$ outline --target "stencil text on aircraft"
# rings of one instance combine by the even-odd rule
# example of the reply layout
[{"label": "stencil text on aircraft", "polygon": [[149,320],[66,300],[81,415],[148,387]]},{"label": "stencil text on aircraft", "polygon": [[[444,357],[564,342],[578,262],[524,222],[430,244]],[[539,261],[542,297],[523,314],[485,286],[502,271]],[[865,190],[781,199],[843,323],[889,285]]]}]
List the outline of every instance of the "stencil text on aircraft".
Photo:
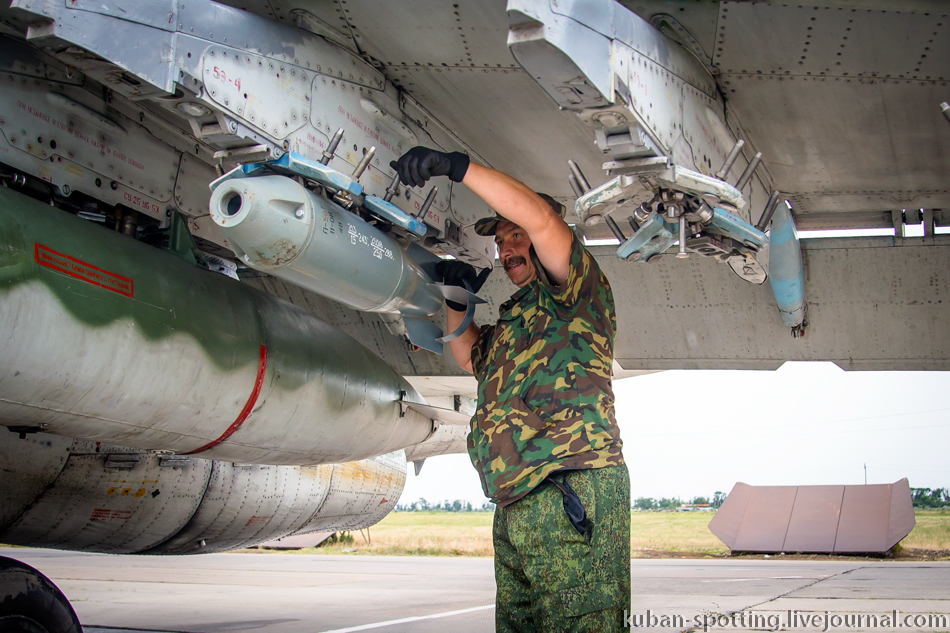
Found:
[{"label": "stencil text on aircraft", "polygon": [[39,265],[102,288],[132,298],[133,294],[133,285],[130,279],[102,269],[77,259],[55,251],[38,243],[34,245],[35,260]]}]

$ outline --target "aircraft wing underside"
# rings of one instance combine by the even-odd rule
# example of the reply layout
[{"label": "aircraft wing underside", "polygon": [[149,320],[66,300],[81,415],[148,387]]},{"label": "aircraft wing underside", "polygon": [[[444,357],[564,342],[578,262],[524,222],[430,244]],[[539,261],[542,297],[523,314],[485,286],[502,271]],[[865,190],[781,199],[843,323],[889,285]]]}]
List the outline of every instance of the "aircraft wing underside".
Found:
[{"label": "aircraft wing underside", "polygon": [[[171,34],[168,54],[187,60],[148,68],[113,45],[40,28],[42,11],[19,0],[2,17],[7,41],[27,41],[106,84],[117,66],[125,71],[113,88],[142,106],[144,126],[155,111],[176,125],[179,162],[174,202],[204,245],[230,249],[206,214],[207,183],[241,163],[274,159],[283,149],[317,159],[338,126],[347,130],[331,167],[350,171],[371,143],[378,147],[362,185],[381,199],[392,175],[386,163],[416,142],[466,152],[567,204],[569,220],[586,239],[622,238],[620,244],[593,247],[618,297],[617,358],[620,368],[634,372],[676,368],[774,368],[786,360],[832,360],[849,369],[947,369],[950,352],[946,323],[949,287],[945,275],[950,238],[934,234],[949,218],[950,128],[939,105],[950,98],[950,23],[937,2],[906,2],[898,12],[875,0],[785,6],[762,2],[582,1],[399,2],[258,0],[224,2],[287,28],[272,36],[220,10],[221,28],[196,33],[193,9],[168,1],[131,20]],[[356,338],[405,376],[458,376],[454,361],[407,344],[387,317],[318,294],[274,275],[241,268],[245,282],[303,307]],[[490,247],[465,231],[487,209],[458,186],[443,184],[428,215],[430,250],[490,265]],[[307,70],[312,87],[304,106],[303,93],[235,107],[242,94],[225,59],[232,48],[249,54],[239,67],[250,73],[257,57]],[[770,265],[766,209],[778,199],[790,201],[790,213],[779,203],[797,259],[782,274],[773,252],[770,279],[799,285],[789,308],[764,281]],[[710,203],[724,219],[677,252],[677,227],[702,215],[702,209],[655,212],[663,191]],[[192,81],[206,90],[201,104],[221,111],[209,118],[193,115],[190,128],[166,113],[181,105],[175,87]],[[794,230],[894,227],[896,236],[799,243]],[[487,282],[475,320],[489,322],[513,288],[499,272]],[[334,69],[298,57],[307,37],[326,44],[342,62]],[[394,202],[418,211],[427,192],[400,192]],[[738,139],[746,143],[720,180],[714,179]],[[924,223],[924,237],[905,237],[906,226]],[[151,77],[172,68],[189,69],[182,77]],[[652,197],[654,222],[637,214]],[[78,3],[95,20],[109,12]],[[759,152],[762,165],[737,181]],[[251,108],[263,118],[271,107],[277,119],[252,121]],[[8,124],[6,157],[16,153]],[[634,239],[648,228],[655,240]],[[333,104],[317,116],[321,99]]]},{"label": "aircraft wing underside", "polygon": [[[611,247],[597,247],[598,257],[614,284],[619,310],[618,363],[627,370],[678,368],[775,368],[785,360],[832,360],[849,369],[946,369],[950,345],[944,325],[947,315],[947,237],[934,236],[934,227],[950,225],[950,128],[938,105],[950,97],[950,17],[941,3],[922,1],[900,6],[874,0],[786,5],[746,2],[693,3],[649,0],[621,3],[686,48],[709,70],[724,102],[725,122],[735,137],[746,140],[743,161],[761,151],[763,163],[750,183],[750,221],[755,223],[772,189],[789,201],[797,230],[895,228],[896,237],[806,242],[803,250],[809,331],[805,339],[793,339],[774,313],[774,299],[765,287],[740,283],[728,268],[695,258],[677,262],[670,251],[649,268],[619,260]],[[390,81],[434,116],[430,124],[449,129],[474,157],[564,201],[579,232],[592,240],[614,237],[605,223],[588,224],[575,214],[567,160],[574,160],[594,187],[608,178],[600,166],[609,158],[595,145],[591,127],[563,103],[557,104],[506,45],[518,3],[498,1],[473,3],[406,2],[390,10],[372,2],[313,3],[276,0],[256,6],[232,3],[285,23],[310,24],[374,61]],[[494,318],[494,307],[506,298],[509,286],[504,277],[493,275],[485,292],[490,302],[475,313],[484,321]],[[599,3],[561,2],[560,17],[596,10]],[[716,170],[723,157],[707,155],[697,163],[706,174]],[[924,223],[924,238],[904,238],[907,225]],[[650,100],[668,99],[670,94],[647,93]],[[437,372],[454,373],[453,367],[438,367]]]},{"label": "aircraft wing underside", "polygon": [[[727,123],[747,140],[747,149],[763,152],[763,172],[791,202],[798,229],[894,227],[888,212],[898,209],[934,209],[943,224],[942,210],[950,206],[948,131],[938,105],[947,100],[950,83],[950,19],[942,2],[926,1],[895,4],[876,0],[817,2],[801,6],[739,1],[688,3],[661,0],[620,3],[688,47],[713,74],[727,104]],[[566,161],[572,158],[594,182],[603,160],[594,149],[591,131],[570,112],[555,109],[530,74],[520,66],[506,44],[510,25],[505,2],[445,3],[415,0],[390,8],[371,2],[305,2],[298,0],[272,0],[268,2],[226,2],[270,18],[331,28],[341,42],[378,62],[385,75],[428,110],[481,160],[573,204]],[[601,3],[561,2],[564,15],[595,8]],[[582,229],[591,237],[611,237],[605,225]]]}]

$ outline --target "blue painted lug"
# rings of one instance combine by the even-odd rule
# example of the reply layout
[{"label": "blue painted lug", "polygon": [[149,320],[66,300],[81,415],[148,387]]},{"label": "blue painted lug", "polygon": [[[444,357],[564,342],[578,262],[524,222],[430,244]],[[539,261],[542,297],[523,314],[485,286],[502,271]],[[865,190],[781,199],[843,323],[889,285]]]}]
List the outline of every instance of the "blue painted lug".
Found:
[{"label": "blue painted lug", "polygon": [[799,327],[804,322],[803,267],[800,243],[789,209],[784,203],[780,203],[772,216],[770,234],[769,267],[769,281],[784,323],[791,328]]},{"label": "blue painted lug", "polygon": [[299,175],[317,182],[338,191],[343,191],[356,196],[363,194],[363,187],[358,181],[336,170],[298,154],[288,151],[276,160],[257,163],[250,163],[239,166],[214,181],[210,184],[210,188],[213,192],[222,182],[235,178],[263,175],[265,169],[285,175]]},{"label": "blue painted lug", "polygon": [[737,217],[719,208],[714,208],[714,215],[709,226],[717,232],[740,241],[757,248],[761,248],[769,242],[769,238],[761,231]]},{"label": "blue painted lug", "polygon": [[314,180],[326,186],[355,195],[360,195],[364,192],[362,185],[357,181],[346,175],[318,162],[308,159],[301,155],[289,151],[271,164],[285,169],[291,172]]},{"label": "blue painted lug", "polygon": [[428,231],[425,223],[413,216],[408,214],[398,207],[382,199],[375,196],[366,196],[364,203],[371,211],[399,226],[406,230],[410,231],[420,237],[424,237]]},{"label": "blue painted lug", "polygon": [[627,260],[638,253],[639,257],[634,261],[645,262],[654,255],[664,252],[678,240],[678,229],[676,225],[668,224],[658,215],[654,215],[646,221],[636,233],[621,244],[616,253],[621,260]]}]

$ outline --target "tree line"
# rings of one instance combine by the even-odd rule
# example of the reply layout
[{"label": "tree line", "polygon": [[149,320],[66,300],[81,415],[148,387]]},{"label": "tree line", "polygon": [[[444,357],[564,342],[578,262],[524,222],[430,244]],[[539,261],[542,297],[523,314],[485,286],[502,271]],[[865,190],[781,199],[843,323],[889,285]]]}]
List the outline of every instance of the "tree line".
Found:
[{"label": "tree line", "polygon": [[[723,491],[716,491],[711,497],[697,496],[685,502],[680,497],[664,498],[638,497],[632,504],[632,508],[642,510],[674,510],[685,505],[708,506],[718,510],[727,496]],[[495,508],[495,504],[487,500],[478,507],[470,502],[458,499],[432,503],[421,497],[417,501],[396,505],[396,511],[409,512],[422,511],[465,512],[492,512]],[[911,488],[913,506],[921,508],[936,508],[950,506],[950,488]]]},{"label": "tree line", "polygon": [[[490,501],[486,501],[479,506],[467,501],[458,499],[432,503],[420,497],[417,501],[398,504],[394,510],[404,512],[431,511],[456,512],[493,512],[496,505]],[[645,497],[639,497],[632,503],[632,508],[642,510],[661,510],[674,509],[684,506],[684,501],[678,497],[657,499]],[[685,503],[700,506],[709,506],[718,509],[726,498],[726,494],[717,490],[712,497],[697,496]]]},{"label": "tree line", "polygon": [[420,497],[417,501],[404,504],[397,504],[395,510],[404,512],[427,511],[460,512],[493,512],[496,505],[488,500],[478,507],[467,501],[457,499],[453,501],[446,500],[440,503],[431,503]]},{"label": "tree line", "polygon": [[721,506],[726,497],[726,493],[717,490],[712,497],[697,496],[688,501],[683,501],[680,497],[654,499],[656,498],[643,497],[637,498],[633,503],[632,508],[642,510],[669,510],[676,509],[685,505],[708,506],[717,509]]},{"label": "tree line", "polygon": [[911,488],[912,499],[914,507],[929,508],[934,508],[950,506],[950,489],[944,488],[938,488],[934,489],[926,488]]}]

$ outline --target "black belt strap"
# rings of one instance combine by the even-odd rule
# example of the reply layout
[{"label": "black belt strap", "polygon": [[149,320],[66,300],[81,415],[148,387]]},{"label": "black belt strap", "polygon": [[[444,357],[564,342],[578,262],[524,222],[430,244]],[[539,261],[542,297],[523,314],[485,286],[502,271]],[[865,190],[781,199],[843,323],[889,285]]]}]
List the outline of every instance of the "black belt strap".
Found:
[{"label": "black belt strap", "polygon": [[554,485],[561,491],[563,506],[571,525],[590,543],[591,533],[591,526],[587,519],[586,511],[582,503],[570,484],[563,478],[556,480],[553,475],[546,478],[550,483]]}]

